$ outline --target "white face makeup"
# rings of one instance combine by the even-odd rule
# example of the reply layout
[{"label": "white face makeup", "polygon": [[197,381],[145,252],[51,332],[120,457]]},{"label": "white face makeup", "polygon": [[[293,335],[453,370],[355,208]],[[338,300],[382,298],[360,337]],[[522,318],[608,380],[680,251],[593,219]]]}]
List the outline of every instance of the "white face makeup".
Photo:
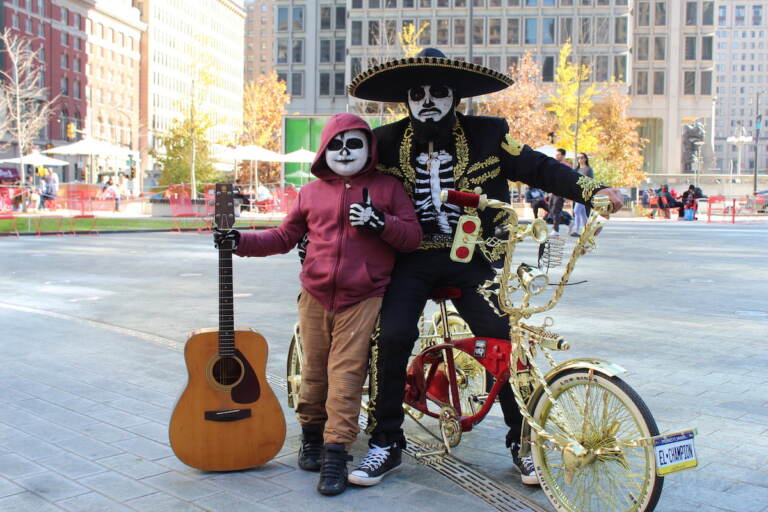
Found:
[{"label": "white face makeup", "polygon": [[369,152],[367,137],[363,130],[355,129],[347,131],[338,134],[330,140],[326,148],[325,156],[328,167],[335,173],[341,176],[351,176],[356,174],[364,168],[368,160]]},{"label": "white face makeup", "polygon": [[422,122],[429,120],[436,122],[440,120],[453,108],[454,96],[453,90],[449,87],[444,85],[422,85],[408,90],[408,102],[411,112],[416,119]]}]

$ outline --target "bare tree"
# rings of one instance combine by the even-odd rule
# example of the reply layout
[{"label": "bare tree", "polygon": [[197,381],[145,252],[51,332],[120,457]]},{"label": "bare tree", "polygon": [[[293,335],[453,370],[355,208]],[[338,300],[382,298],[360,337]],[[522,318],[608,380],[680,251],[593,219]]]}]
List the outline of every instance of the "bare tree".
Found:
[{"label": "bare tree", "polygon": [[6,61],[5,69],[0,69],[0,116],[3,120],[0,128],[3,134],[10,133],[10,140],[3,142],[6,148],[16,141],[18,155],[20,159],[19,172],[22,184],[26,183],[25,169],[22,158],[31,148],[36,137],[47,124],[51,111],[51,106],[55,99],[48,99],[48,91],[43,85],[43,76],[44,65],[39,59],[29,40],[18,37],[6,28],[0,36],[1,51]]}]

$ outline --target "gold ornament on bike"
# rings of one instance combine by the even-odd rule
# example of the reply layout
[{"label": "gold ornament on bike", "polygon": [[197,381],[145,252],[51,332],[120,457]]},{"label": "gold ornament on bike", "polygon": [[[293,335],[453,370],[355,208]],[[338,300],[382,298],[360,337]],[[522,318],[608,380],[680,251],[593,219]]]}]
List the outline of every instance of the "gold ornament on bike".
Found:
[{"label": "gold ornament on bike", "polygon": [[522,285],[527,292],[532,295],[537,295],[543,292],[549,283],[548,276],[538,269],[522,262],[518,267],[516,273]]}]

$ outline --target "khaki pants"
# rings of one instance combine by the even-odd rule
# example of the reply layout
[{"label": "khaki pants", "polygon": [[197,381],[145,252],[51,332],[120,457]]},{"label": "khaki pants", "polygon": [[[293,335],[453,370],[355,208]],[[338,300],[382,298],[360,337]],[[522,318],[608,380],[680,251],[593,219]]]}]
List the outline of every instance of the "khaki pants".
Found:
[{"label": "khaki pants", "polygon": [[340,312],[328,312],[307,290],[302,290],[299,302],[299,321],[303,353],[302,364],[302,378],[298,403],[296,411],[300,426],[324,425],[324,442],[350,445],[355,439],[359,431],[358,420],[363,385],[366,377],[369,354],[370,339],[381,305],[382,297],[369,298]]}]

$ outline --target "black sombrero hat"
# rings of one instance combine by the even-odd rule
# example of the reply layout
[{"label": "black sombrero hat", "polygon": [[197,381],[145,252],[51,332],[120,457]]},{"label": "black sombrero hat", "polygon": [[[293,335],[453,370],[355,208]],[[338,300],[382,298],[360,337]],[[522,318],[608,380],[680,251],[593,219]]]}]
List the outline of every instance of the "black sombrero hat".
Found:
[{"label": "black sombrero hat", "polygon": [[451,86],[459,97],[463,98],[477,96],[502,90],[511,85],[514,81],[506,75],[480,65],[447,58],[440,50],[433,48],[426,48],[415,57],[392,60],[375,66],[357,75],[348,86],[348,93],[354,97],[367,100],[387,102],[406,102],[407,91],[416,86],[435,83],[437,77],[440,84]]}]

